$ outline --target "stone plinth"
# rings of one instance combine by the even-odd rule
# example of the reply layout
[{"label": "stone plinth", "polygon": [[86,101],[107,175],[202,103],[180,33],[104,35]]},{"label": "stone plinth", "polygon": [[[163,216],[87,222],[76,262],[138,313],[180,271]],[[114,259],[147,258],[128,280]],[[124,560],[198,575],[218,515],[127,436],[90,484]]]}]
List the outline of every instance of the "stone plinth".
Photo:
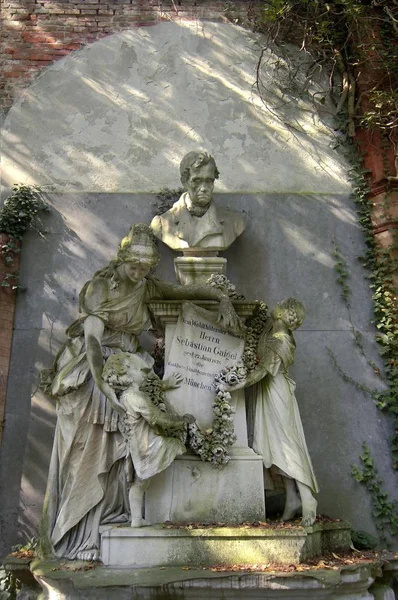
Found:
[{"label": "stone plinth", "polygon": [[244,526],[238,527],[191,528],[169,528],[161,525],[140,528],[122,527],[114,527],[104,532],[101,539],[101,558],[105,566],[138,568],[162,566],[209,566],[216,565],[225,566],[237,564],[246,565],[275,563],[288,565],[301,563],[321,553],[324,547],[338,551],[348,550],[351,543],[350,531],[348,523],[332,523],[328,524],[317,524],[310,528],[294,527],[288,529]]},{"label": "stone plinth", "polygon": [[[209,463],[202,462],[198,456],[189,454],[179,457],[164,471],[154,477],[146,493],[145,500],[145,518],[150,523],[160,523],[166,521],[185,522],[222,522],[233,524],[245,521],[261,521],[265,519],[265,507],[262,458],[248,447],[245,402],[245,398],[243,390],[232,393],[231,404],[235,410],[234,427],[237,440],[229,451],[231,458],[230,462],[222,468],[216,469]],[[213,396],[207,392],[202,395],[191,384],[190,377],[185,377],[182,386],[168,395],[169,402],[180,414],[187,413],[193,414],[202,428],[211,427],[213,416],[212,410]],[[176,331],[176,324],[182,310],[182,303],[174,301],[150,302],[150,310],[165,331],[166,346],[165,351],[166,376],[168,369],[171,373],[178,365],[169,359],[171,345]],[[256,303],[238,302],[234,304],[237,313],[244,320],[253,313]],[[210,337],[214,342],[205,342],[209,345],[234,343],[222,340],[223,334],[210,326]],[[206,364],[199,359],[191,364],[197,366],[196,378],[205,377]],[[194,303],[200,307],[214,312],[218,310],[218,303],[205,301]],[[183,336],[188,337],[193,330],[198,338],[194,341],[200,342],[200,334],[196,325],[190,329],[192,322],[188,319],[189,328]],[[211,385],[214,380],[206,378],[206,386]],[[207,317],[199,315],[196,319],[205,321]],[[198,353],[207,353],[206,347],[201,349]],[[214,376],[220,370],[217,366],[214,370]],[[184,308],[183,317],[188,314]],[[180,365],[184,363],[183,353]],[[188,348],[188,355],[192,351]]]},{"label": "stone plinth", "polygon": [[336,570],[315,568],[304,572],[257,572],[214,572],[209,569],[175,567],[134,569],[114,568],[99,566],[85,570],[84,563],[80,563],[81,570],[76,570],[76,565],[61,561],[48,563],[38,562],[33,569],[35,577],[42,587],[41,600],[69,599],[78,600],[136,600],[173,599],[184,600],[257,600],[261,598],[269,600],[319,600],[325,598],[332,600],[370,600],[395,598],[391,587],[385,596],[375,596],[368,590],[377,577],[382,575],[382,565],[379,559],[369,563],[341,567]]},{"label": "stone plinth", "polygon": [[177,280],[183,285],[198,284],[206,283],[207,281],[213,274],[222,275],[226,275],[227,259],[216,256],[183,256],[174,259],[174,266]]},{"label": "stone plinth", "polygon": [[150,523],[157,523],[167,521],[185,523],[193,521],[207,523],[220,522],[233,524],[244,522],[263,521],[265,517],[265,509],[262,458],[249,448],[239,448],[233,447],[230,453],[231,459],[227,466],[215,469],[211,464],[201,461],[198,456],[189,454],[178,457],[168,468],[154,477],[146,493],[145,500],[145,519]]}]

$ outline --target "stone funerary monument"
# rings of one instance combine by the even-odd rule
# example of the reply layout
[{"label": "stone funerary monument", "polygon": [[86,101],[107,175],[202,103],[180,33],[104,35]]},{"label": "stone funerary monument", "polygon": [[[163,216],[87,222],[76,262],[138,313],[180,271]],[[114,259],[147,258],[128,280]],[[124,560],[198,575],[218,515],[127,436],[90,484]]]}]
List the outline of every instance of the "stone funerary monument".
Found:
[{"label": "stone funerary monument", "polygon": [[[350,197],[347,161],[336,145],[333,109],[324,97],[325,81],[305,78],[306,65],[297,70],[298,83],[309,83],[309,97],[296,97],[278,76],[297,56],[292,48],[264,52],[258,89],[255,83],[263,37],[227,23],[183,20],[128,29],[92,43],[44,69],[10,110],[4,123],[3,183],[9,189],[15,182],[42,185],[50,205],[44,237],[27,233],[21,257],[21,279],[27,291],[18,294],[1,458],[0,520],[3,554],[21,538],[41,535],[41,553],[53,559],[31,568],[48,593],[70,594],[68,574],[74,577],[81,598],[108,598],[113,568],[142,599],[150,596],[162,576],[188,597],[245,595],[248,590],[276,595],[292,584],[298,597],[352,593],[364,599],[373,576],[369,568],[330,579],[278,577],[269,581],[267,573],[226,577],[201,566],[272,563],[297,564],[328,549],[348,547],[348,524],[376,535],[369,493],[350,476],[366,440],[391,498],[397,494],[389,459],[389,426],[370,399],[340,376],[330,357],[330,350],[348,375],[375,390],[380,383],[353,345],[353,326],[361,333],[366,353],[377,363],[369,288],[356,257],[364,252],[363,238]],[[348,263],[352,290],[350,311],[341,299],[334,268],[333,239]],[[163,187],[177,189],[180,180],[184,189],[166,206],[154,208]],[[95,587],[95,559],[103,560],[104,586]],[[286,519],[287,525],[265,523],[269,517]],[[313,519],[327,514],[332,520]]]},{"label": "stone funerary monument", "polygon": [[[164,522],[229,525],[231,539],[222,540],[220,555],[241,563],[269,557],[262,539],[255,539],[260,549],[251,556],[255,529],[240,533],[241,550],[237,550],[234,529],[241,523],[265,522],[265,487],[282,485],[287,496],[282,521],[294,518],[301,509],[303,527],[315,525],[317,483],[307,448],[289,369],[294,360],[294,331],[304,320],[304,306],[293,298],[281,301],[269,315],[265,303],[236,300],[236,293],[226,277],[226,259],[217,256],[241,234],[246,226],[242,214],[218,209],[213,200],[214,183],[219,174],[214,159],[204,151],[192,151],[181,160],[180,173],[185,192],[169,211],[153,219],[151,226],[155,236],[174,249],[182,249],[185,256],[174,259],[178,284],[169,283],[149,275],[160,259],[152,231],[147,224],[134,225],[120,243],[116,258],[93,276],[80,293],[80,316],[67,330],[67,340],[59,352],[52,369],[42,372],[43,390],[56,399],[58,416],[40,539],[44,553],[64,558],[103,561],[105,565],[142,567],[180,564],[187,561],[209,563],[213,558],[207,540],[190,539],[188,549],[176,533],[158,527]],[[165,334],[163,376],[162,380],[153,371],[154,359],[141,347],[138,338],[150,316]],[[244,387],[256,385],[252,448],[248,447]]]}]

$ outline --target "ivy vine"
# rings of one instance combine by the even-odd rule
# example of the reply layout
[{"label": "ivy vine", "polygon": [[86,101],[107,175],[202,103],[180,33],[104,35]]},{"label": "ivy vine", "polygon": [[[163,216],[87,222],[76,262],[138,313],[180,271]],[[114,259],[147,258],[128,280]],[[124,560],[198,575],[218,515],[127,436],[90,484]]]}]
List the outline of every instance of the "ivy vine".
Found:
[{"label": "ivy vine", "polygon": [[3,274],[0,286],[15,289],[19,287],[19,275],[17,270],[12,268],[16,255],[20,253],[20,242],[24,234],[32,225],[37,214],[42,211],[47,211],[50,209],[43,199],[41,189],[38,187],[21,184],[15,184],[11,193],[0,210],[0,232],[7,235],[8,239],[0,248],[0,252],[6,265],[10,265],[10,271]]},{"label": "ivy vine", "polygon": [[352,465],[352,473],[355,479],[366,486],[372,497],[372,513],[376,526],[379,531],[381,539],[384,541],[387,547],[391,547],[391,537],[398,534],[398,502],[389,500],[387,493],[383,489],[383,482],[379,475],[368,446],[364,442],[363,447],[363,452],[360,456],[361,466]]},{"label": "ivy vine", "polygon": [[[286,42],[294,43],[313,60],[308,70],[308,78],[304,84],[304,89],[314,71],[324,68],[330,76],[330,95],[335,104],[336,115],[344,113],[345,127],[349,137],[354,137],[358,125],[380,128],[394,147],[398,151],[398,73],[397,62],[398,6],[396,0],[341,0],[337,2],[320,2],[316,0],[262,0],[260,14],[249,13],[247,23],[252,29],[263,32],[267,38],[266,46],[260,56],[259,67],[265,56],[265,50],[277,44],[282,45]],[[368,70],[375,76],[366,78],[361,75]],[[295,72],[292,68],[292,86],[295,86]],[[258,79],[257,87],[261,97],[261,87]]]},{"label": "ivy vine", "polygon": [[[379,391],[373,391],[372,395],[379,409],[390,414],[394,422],[394,432],[391,442],[391,449],[394,469],[398,469],[398,335],[397,270],[398,264],[396,255],[397,245],[397,230],[392,227],[391,234],[393,242],[387,248],[383,248],[378,245],[373,234],[372,219],[372,204],[369,198],[369,186],[362,168],[360,157],[357,152],[352,154],[351,159],[354,163],[350,175],[354,186],[353,199],[358,207],[359,222],[363,230],[366,244],[366,251],[362,261],[363,266],[367,269],[372,296],[374,311],[374,322],[378,331],[376,338],[384,364],[385,380],[388,385],[387,389]],[[356,340],[360,342],[358,347],[364,351],[357,333]],[[372,367],[377,374],[377,366],[371,363]]]}]

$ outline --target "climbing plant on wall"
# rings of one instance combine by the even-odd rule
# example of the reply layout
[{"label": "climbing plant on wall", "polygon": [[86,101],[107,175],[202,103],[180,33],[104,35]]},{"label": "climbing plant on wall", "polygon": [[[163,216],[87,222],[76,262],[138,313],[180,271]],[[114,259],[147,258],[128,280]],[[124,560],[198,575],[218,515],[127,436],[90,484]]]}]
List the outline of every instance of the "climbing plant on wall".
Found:
[{"label": "climbing plant on wall", "polygon": [[43,199],[39,188],[26,185],[16,184],[8,197],[0,209],[0,234],[5,234],[6,237],[0,247],[0,252],[3,257],[5,264],[10,267],[10,271],[3,273],[2,279],[0,285],[4,287],[18,288],[18,273],[13,266],[15,255],[20,253],[20,242],[24,234],[32,224],[35,218],[40,211],[48,211],[49,209]]}]

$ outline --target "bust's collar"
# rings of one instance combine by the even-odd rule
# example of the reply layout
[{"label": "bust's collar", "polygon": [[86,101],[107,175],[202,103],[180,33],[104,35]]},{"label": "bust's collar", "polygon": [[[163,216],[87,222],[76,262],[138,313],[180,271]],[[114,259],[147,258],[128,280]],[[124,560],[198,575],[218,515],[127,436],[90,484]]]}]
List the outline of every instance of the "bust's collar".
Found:
[{"label": "bust's collar", "polygon": [[211,222],[215,225],[222,224],[224,220],[219,218],[217,212],[217,208],[213,199],[209,208],[206,212],[202,217],[196,217],[188,210],[187,199],[189,205],[189,196],[188,192],[184,192],[170,210],[174,215],[174,221],[177,222],[181,219],[181,211],[187,211],[190,217],[195,218],[206,219],[206,221]]},{"label": "bust's collar", "polygon": [[217,208],[213,200],[209,208],[203,216],[199,217],[192,216],[186,205],[186,199],[189,192],[184,192],[177,203],[174,204],[172,212],[173,212],[174,221],[178,227],[177,232],[178,237],[187,241],[190,246],[195,246],[205,237],[209,235],[223,234],[223,220],[218,219]]}]

